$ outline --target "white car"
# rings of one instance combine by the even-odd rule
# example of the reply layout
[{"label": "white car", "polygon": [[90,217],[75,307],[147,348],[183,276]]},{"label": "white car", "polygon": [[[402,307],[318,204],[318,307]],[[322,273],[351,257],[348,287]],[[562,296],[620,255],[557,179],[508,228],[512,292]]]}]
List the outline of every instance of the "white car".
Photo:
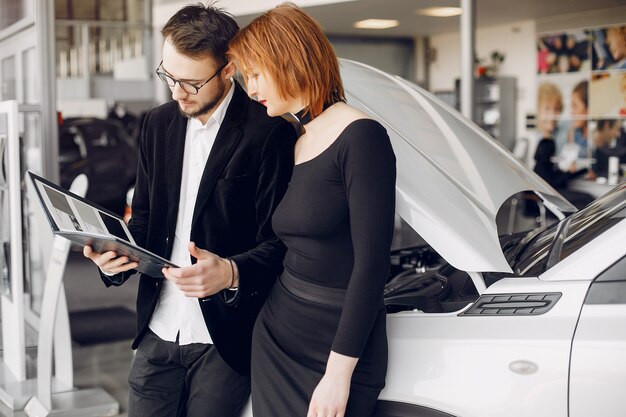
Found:
[{"label": "white car", "polygon": [[[626,182],[577,213],[560,195],[479,128],[414,84],[359,63],[341,60],[342,74],[349,104],[368,112],[388,129],[397,159],[397,213],[430,245],[393,253],[392,263],[396,276],[387,285],[389,365],[386,383],[374,417],[623,417],[626,413],[626,195]],[[499,209],[511,196],[524,191],[533,191],[559,220],[548,227],[500,238],[495,221]]]}]

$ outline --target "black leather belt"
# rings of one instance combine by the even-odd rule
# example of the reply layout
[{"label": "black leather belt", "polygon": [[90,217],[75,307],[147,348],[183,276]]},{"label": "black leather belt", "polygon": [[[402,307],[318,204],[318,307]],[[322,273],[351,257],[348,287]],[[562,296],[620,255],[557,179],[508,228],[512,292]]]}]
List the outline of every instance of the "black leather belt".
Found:
[{"label": "black leather belt", "polygon": [[336,288],[323,286],[303,280],[294,276],[285,270],[279,278],[281,283],[289,292],[296,296],[305,300],[325,305],[336,307],[342,307],[344,301],[346,290],[342,288]]}]

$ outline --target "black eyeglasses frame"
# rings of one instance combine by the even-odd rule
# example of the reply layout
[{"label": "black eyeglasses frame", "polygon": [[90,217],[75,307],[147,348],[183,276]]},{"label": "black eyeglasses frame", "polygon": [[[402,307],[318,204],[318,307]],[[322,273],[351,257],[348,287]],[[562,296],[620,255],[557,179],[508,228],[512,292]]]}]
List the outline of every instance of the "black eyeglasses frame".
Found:
[{"label": "black eyeglasses frame", "polygon": [[[223,70],[229,63],[223,65],[209,78],[204,82],[201,85],[197,86],[189,82],[176,79],[164,71],[159,70],[162,66],[163,61],[161,61],[155,72],[161,81],[163,81],[166,85],[172,89],[176,87],[176,83],[178,83],[184,91],[191,95],[197,95],[202,87],[207,84]],[[194,89],[190,92],[186,87]],[[169,84],[171,80],[172,84]]]}]

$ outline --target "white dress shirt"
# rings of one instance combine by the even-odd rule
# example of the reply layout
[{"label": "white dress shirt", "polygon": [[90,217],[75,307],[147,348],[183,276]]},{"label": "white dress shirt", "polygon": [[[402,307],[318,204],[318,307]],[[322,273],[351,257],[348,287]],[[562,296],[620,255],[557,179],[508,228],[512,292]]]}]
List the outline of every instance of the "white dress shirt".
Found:
[{"label": "white dress shirt", "polygon": [[[171,261],[180,267],[192,265],[188,248],[190,240],[191,224],[200,183],[208,157],[234,92],[234,88],[231,83],[230,89],[225,98],[215,110],[205,126],[196,118],[189,119],[187,126],[178,212]],[[187,297],[172,283],[165,278],[158,303],[149,323],[150,329],[163,340],[174,342],[179,334],[179,345],[185,345],[195,343],[213,343],[206,326],[200,307],[198,299]]]}]

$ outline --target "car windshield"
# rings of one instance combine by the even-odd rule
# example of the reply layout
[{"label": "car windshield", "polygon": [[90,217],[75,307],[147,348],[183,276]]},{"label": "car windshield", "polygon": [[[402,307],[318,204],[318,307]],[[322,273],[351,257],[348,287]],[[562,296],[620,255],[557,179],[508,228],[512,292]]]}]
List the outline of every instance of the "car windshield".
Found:
[{"label": "car windshield", "polygon": [[[528,240],[520,239],[520,244],[526,246],[512,259],[508,259],[512,263],[514,273],[519,276],[537,276],[549,269],[555,263],[563,260],[621,220],[626,216],[626,183],[623,183],[582,210],[556,224],[551,226],[539,234],[531,234]],[[562,245],[554,245],[555,239],[559,235],[563,236]]]}]

